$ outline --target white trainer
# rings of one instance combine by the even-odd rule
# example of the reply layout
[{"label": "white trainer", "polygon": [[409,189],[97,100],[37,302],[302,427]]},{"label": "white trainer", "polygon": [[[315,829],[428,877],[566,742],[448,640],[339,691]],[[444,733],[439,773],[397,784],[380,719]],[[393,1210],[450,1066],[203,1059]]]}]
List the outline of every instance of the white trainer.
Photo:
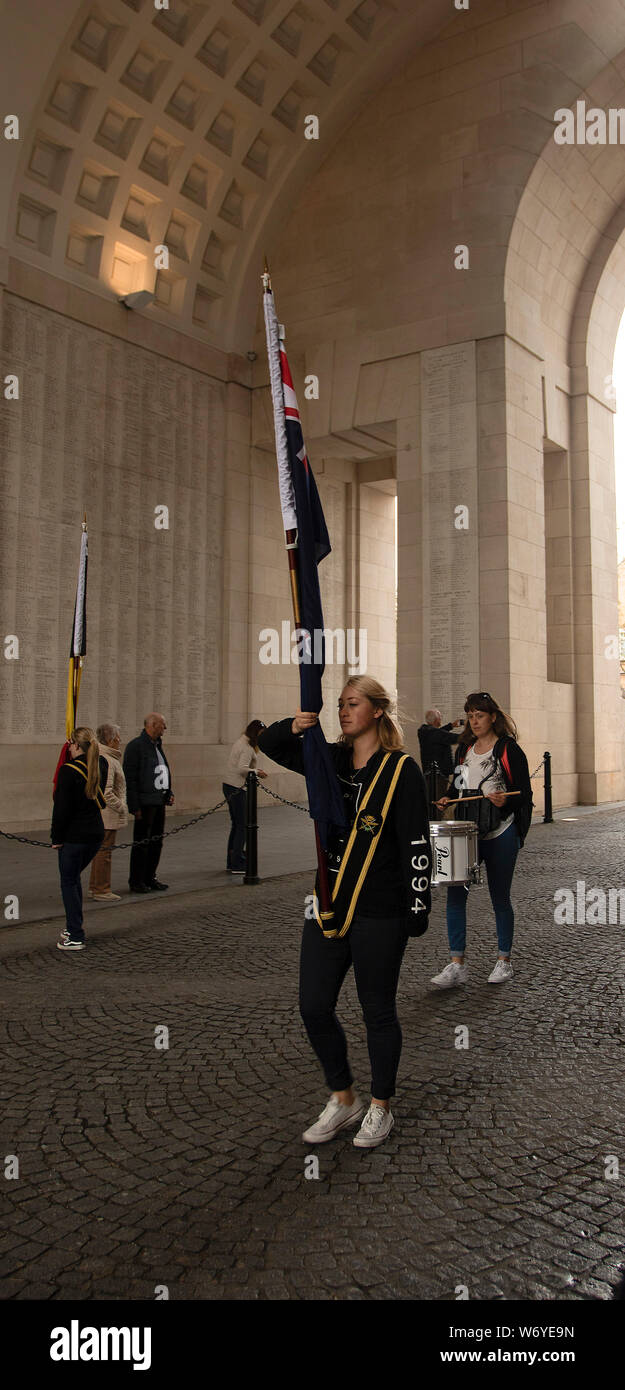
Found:
[{"label": "white trainer", "polygon": [[446,989],[458,986],[466,983],[468,976],[468,967],[464,964],[452,961],[438,974],[431,978],[430,983],[438,989]]},{"label": "white trainer", "polygon": [[493,970],[488,978],[488,983],[502,983],[512,978],[514,973],[510,961],[499,958]]},{"label": "white trainer", "polygon": [[371,1148],[383,1142],[392,1130],[394,1123],[394,1119],[390,1111],[379,1105],[372,1103],[364,1118],[361,1126],[353,1141],[354,1147]]},{"label": "white trainer", "polygon": [[348,1106],[342,1103],[332,1094],[324,1109],[319,1116],[318,1120],[302,1134],[302,1140],[306,1143],[322,1143],[328,1141],[343,1128],[360,1120],[364,1114],[366,1108],[356,1095],[352,1104]]}]

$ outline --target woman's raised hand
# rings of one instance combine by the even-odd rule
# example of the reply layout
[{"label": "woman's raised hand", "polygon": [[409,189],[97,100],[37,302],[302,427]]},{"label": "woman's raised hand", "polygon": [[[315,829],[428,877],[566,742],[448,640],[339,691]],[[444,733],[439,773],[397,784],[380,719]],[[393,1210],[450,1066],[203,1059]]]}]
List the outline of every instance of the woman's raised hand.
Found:
[{"label": "woman's raised hand", "polygon": [[314,712],[304,712],[298,710],[292,722],[292,733],[297,734],[302,733],[306,729],[314,726],[318,721],[318,714]]}]

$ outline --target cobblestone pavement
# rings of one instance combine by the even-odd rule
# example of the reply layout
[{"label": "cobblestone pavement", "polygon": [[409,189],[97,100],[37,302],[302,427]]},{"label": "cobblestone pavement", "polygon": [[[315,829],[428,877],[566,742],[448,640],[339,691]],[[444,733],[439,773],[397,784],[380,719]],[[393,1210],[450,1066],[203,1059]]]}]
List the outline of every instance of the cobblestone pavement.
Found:
[{"label": "cobblestone pavement", "polygon": [[[147,903],[144,914],[91,938],[87,952],[67,957],[56,951],[54,928],[21,938],[17,929],[0,963],[0,998],[5,1056],[0,1153],[19,1157],[20,1178],[3,1180],[2,1285],[5,1298],[153,1299],[164,1284],[172,1299],[454,1299],[465,1284],[471,1299],[607,1299],[625,1261],[623,1117],[623,926],[554,926],[552,893],[560,886],[620,886],[623,858],[623,819],[608,811],[575,823],[533,828],[514,880],[517,932],[514,981],[499,988],[485,984],[497,952],[487,889],[473,889],[469,902],[471,983],[462,991],[429,995],[426,981],[447,959],[440,889],[428,934],[409,943],[398,998],[405,1040],[392,1136],[375,1152],[356,1151],[347,1136],[318,1148],[319,1179],[305,1177],[307,1149],[299,1135],[325,1103],[325,1089],[300,1024],[295,997],[299,928],[311,874],[300,874],[243,890],[196,893],[191,901]],[[358,1086],[366,1093],[368,1071],[364,1033],[353,985],[347,982],[340,1010],[348,1034]],[[605,1177],[609,1154],[620,1159],[621,1179]],[[156,1050],[155,1029],[169,1028],[169,1050]],[[455,1047],[457,1026],[469,1028],[469,1048]]]}]

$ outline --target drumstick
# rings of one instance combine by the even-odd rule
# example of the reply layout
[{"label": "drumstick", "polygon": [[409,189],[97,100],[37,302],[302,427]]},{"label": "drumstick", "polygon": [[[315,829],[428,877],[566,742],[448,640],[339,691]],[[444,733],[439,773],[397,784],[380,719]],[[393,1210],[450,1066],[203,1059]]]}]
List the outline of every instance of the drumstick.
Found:
[{"label": "drumstick", "polygon": [[[464,803],[480,799],[490,799],[483,794],[473,795],[475,796],[461,797],[453,800],[448,804],[455,805],[462,801]],[[514,791],[505,792],[499,793],[505,796],[521,795],[521,790],[516,790]]]}]

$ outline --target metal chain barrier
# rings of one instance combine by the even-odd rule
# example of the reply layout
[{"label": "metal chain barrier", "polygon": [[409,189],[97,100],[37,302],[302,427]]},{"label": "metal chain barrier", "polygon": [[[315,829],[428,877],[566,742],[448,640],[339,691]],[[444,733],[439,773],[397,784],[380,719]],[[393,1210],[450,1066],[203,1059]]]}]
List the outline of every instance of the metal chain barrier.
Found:
[{"label": "metal chain barrier", "polygon": [[264,786],[264,782],[260,781],[259,784],[264,792],[269,796],[285,805],[301,811],[308,815],[309,811],[308,805],[287,800]]},{"label": "metal chain barrier", "polygon": [[[206,811],[199,814],[181,825],[159,835],[153,835],[140,840],[125,842],[111,846],[111,850],[131,848],[143,845],[175,835],[213,814],[228,803],[225,797],[213,807]],[[17,842],[50,849],[55,848],[48,842],[42,842],[14,833],[6,832],[0,829],[0,836]]]},{"label": "metal chain barrier", "polygon": [[[224,798],[209,810],[199,814],[183,824],[161,834],[147,837],[141,840],[136,840],[115,844],[110,848],[114,851],[145,845],[157,840],[163,840],[179,833],[209,817],[228,803],[228,799]],[[263,781],[257,779],[257,783],[268,796],[284,805],[309,815],[308,805],[288,800],[266,787]],[[48,842],[42,842],[16,833],[6,832],[0,828],[0,836],[16,842],[49,849],[54,847]],[[545,757],[530,776],[530,780],[534,779],[545,765]]]}]

